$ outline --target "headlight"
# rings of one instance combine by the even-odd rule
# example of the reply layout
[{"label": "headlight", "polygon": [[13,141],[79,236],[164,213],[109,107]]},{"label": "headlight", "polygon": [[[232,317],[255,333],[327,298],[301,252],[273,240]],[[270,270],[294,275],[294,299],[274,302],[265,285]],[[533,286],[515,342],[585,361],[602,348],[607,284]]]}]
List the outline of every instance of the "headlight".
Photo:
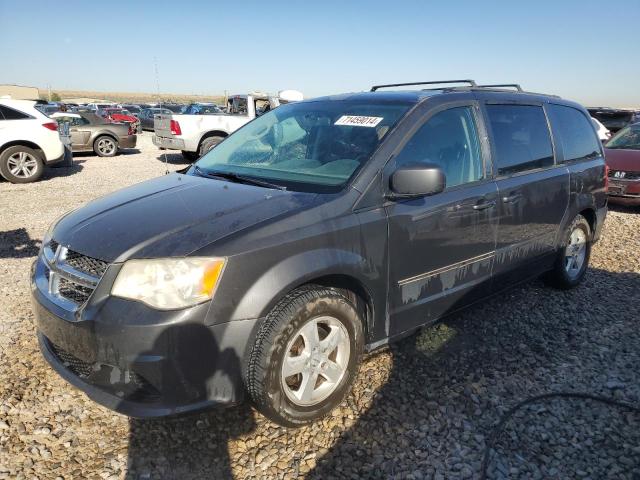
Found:
[{"label": "headlight", "polygon": [[187,307],[203,302],[212,298],[221,275],[225,264],[225,258],[216,258],[189,257],[176,259],[130,260],[124,263],[114,283],[111,293],[115,296],[139,301],[159,309],[174,309]]}]

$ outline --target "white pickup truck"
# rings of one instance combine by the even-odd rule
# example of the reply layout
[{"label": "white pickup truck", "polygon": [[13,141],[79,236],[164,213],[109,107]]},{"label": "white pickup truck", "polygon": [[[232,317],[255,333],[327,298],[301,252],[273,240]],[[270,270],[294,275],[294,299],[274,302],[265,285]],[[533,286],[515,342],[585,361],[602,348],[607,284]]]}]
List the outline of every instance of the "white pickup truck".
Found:
[{"label": "white pickup truck", "polygon": [[160,148],[181,150],[183,155],[187,160],[192,161],[204,155],[227,136],[256,117],[282,104],[303,99],[302,93],[292,90],[284,90],[275,96],[259,93],[252,93],[245,95],[234,95],[228,98],[227,112],[204,114],[159,114],[154,116],[154,132],[153,143]]}]

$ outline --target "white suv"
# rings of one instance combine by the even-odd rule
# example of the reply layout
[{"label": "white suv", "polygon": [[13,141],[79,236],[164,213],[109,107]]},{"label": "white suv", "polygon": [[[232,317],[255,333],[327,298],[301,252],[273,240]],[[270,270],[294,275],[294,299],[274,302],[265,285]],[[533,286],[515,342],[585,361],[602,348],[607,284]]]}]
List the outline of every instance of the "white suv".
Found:
[{"label": "white suv", "polygon": [[15,183],[26,183],[35,181],[43,174],[44,166],[64,161],[64,147],[59,135],[57,123],[34,108],[35,101],[0,98],[0,175],[10,182]]}]

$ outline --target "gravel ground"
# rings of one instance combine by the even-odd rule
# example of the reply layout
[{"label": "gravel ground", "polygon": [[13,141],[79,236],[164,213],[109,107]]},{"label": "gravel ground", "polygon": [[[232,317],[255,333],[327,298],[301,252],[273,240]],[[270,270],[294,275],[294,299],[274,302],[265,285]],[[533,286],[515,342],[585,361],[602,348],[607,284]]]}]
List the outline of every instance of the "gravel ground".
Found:
[{"label": "gravel ground", "polygon": [[[536,281],[427,329],[365,360],[352,395],[327,419],[296,431],[277,427],[246,406],[166,420],[133,421],[96,405],[53,373],[39,354],[31,321],[28,270],[47,226],[62,213],[115,189],[165,173],[165,167],[147,132],[139,140],[139,149],[111,159],[78,154],[76,167],[50,170],[42,182],[21,186],[0,182],[0,422],[0,478],[186,479],[251,478],[479,478],[484,451],[494,427],[506,411],[528,397],[549,392],[587,392],[640,405],[640,336],[637,311],[640,298],[640,210],[616,209],[609,212],[603,240],[594,248],[591,267],[585,282],[572,292],[555,291]],[[640,415],[624,408],[586,400],[557,398],[532,403],[515,412],[495,441],[488,466],[489,478],[640,478]],[[183,167],[180,154],[168,154],[170,171]]]}]

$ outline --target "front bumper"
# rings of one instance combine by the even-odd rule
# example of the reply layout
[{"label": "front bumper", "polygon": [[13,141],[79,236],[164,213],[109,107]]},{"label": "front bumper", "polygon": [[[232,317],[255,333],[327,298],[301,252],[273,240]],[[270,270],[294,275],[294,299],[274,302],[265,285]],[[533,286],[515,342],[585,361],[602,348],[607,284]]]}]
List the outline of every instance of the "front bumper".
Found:
[{"label": "front bumper", "polygon": [[100,283],[86,304],[72,312],[51,301],[35,280],[47,266],[39,258],[34,265],[31,291],[36,326],[41,350],[48,363],[66,380],[103,406],[132,417],[147,418],[173,415],[215,406],[236,404],[244,399],[242,368],[246,347],[250,343],[257,320],[248,320],[205,326],[203,322],[209,306],[204,304],[186,309],[173,311],[158,311],[139,303],[113,297],[104,298],[100,292]]},{"label": "front bumper", "polygon": [[610,202],[622,205],[632,206],[636,206],[640,205],[640,180],[612,180],[610,177],[609,182],[608,197]]},{"label": "front bumper", "polygon": [[161,148],[171,149],[178,150],[185,150],[185,143],[183,139],[172,138],[170,137],[163,137],[156,135],[154,135],[152,140],[154,145]]}]

